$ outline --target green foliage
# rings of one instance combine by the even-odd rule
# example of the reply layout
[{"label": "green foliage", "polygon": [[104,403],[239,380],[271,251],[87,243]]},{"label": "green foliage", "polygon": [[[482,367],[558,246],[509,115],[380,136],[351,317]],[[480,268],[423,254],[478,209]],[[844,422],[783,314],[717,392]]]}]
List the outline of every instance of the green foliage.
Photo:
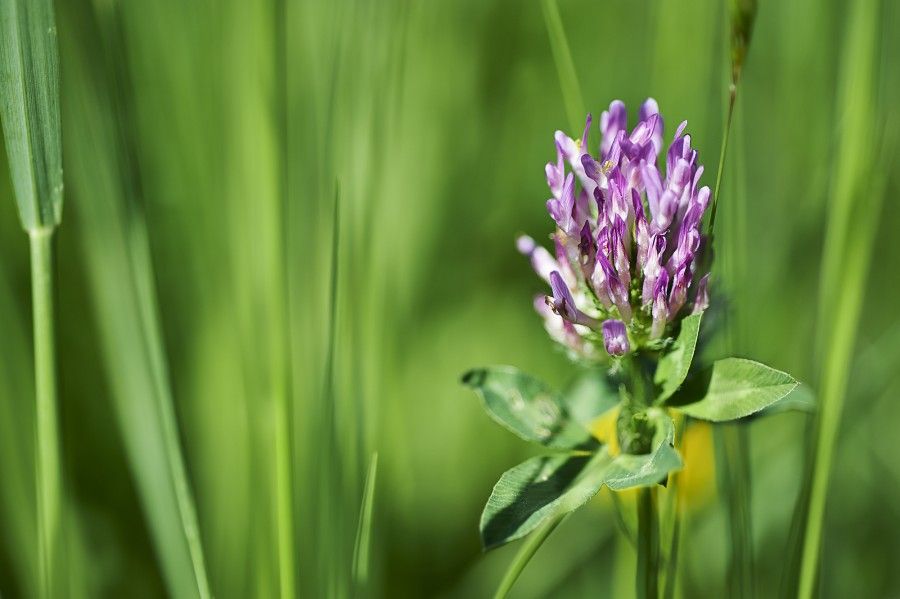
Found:
[{"label": "green foliage", "polygon": [[770,405],[758,413],[759,416],[765,416],[777,414],[785,412],[799,412],[809,414],[815,413],[817,409],[817,399],[815,394],[811,388],[807,385],[799,382],[794,389],[783,398]]},{"label": "green foliage", "polygon": [[[639,454],[622,453],[614,456],[575,421],[565,409],[566,401],[543,383],[511,367],[493,367],[468,371],[462,381],[474,389],[482,399],[486,410],[494,420],[522,438],[551,448],[581,451],[534,457],[504,473],[495,486],[482,514],[480,527],[483,547],[489,549],[524,536],[549,519],[575,510],[593,497],[604,484],[615,491],[652,485],[664,481],[669,472],[679,469],[683,463],[674,447],[674,425],[663,409],[651,408],[633,416],[645,424],[651,435],[646,452]],[[584,393],[582,384],[572,388]]]},{"label": "green foliage", "polygon": [[738,419],[759,412],[790,394],[798,384],[790,375],[751,360],[736,358],[728,358],[714,362],[711,368],[711,378],[705,395],[698,401],[679,407],[685,414],[698,419],[719,422]]},{"label": "green foliage", "polygon": [[681,328],[672,348],[661,357],[656,371],[654,375],[654,382],[662,387],[655,403],[663,403],[677,391],[687,376],[692,364],[699,334],[702,316],[703,312],[685,317],[681,324]]},{"label": "green foliage", "polygon": [[604,467],[609,461],[609,456],[602,452],[590,455],[555,455],[534,457],[505,472],[495,486],[482,513],[480,525],[482,544],[485,549],[490,549],[528,534],[551,516],[571,511],[581,506],[594,496],[604,483]]},{"label": "green foliage", "polygon": [[654,429],[651,449],[649,453],[637,455],[624,453],[617,455],[605,473],[604,484],[617,491],[635,487],[644,487],[663,482],[669,473],[678,470],[682,467],[682,461],[674,445],[674,426],[672,420],[661,408],[649,408],[646,413]]},{"label": "green foliage", "polygon": [[27,230],[55,227],[60,222],[63,190],[60,125],[57,35],[52,0],[2,0],[0,7],[0,108],[10,168],[22,226]]},{"label": "green foliage", "polygon": [[581,426],[571,418],[566,405],[561,396],[536,379],[512,367],[503,366],[471,370],[463,376],[463,383],[473,388],[482,400],[487,413],[497,422],[523,439],[556,449],[589,449],[596,446],[596,440]]}]

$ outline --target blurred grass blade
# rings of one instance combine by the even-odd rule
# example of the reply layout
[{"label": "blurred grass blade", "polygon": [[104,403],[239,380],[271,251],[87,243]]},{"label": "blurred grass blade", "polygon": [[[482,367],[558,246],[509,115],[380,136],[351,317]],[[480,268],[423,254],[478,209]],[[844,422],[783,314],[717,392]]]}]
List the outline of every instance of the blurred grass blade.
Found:
[{"label": "blurred grass blade", "polygon": [[586,115],[586,110],[570,49],[556,0],[542,0],[541,5],[550,40],[551,48],[556,66],[568,119],[573,131],[578,131]]},{"label": "blurred grass blade", "polygon": [[62,171],[60,133],[57,36],[52,0],[1,0],[0,5],[0,83],[0,106],[9,162],[21,221],[26,230],[55,227],[59,223],[62,205]]},{"label": "blurred grass blade", "polygon": [[[36,534],[33,438],[34,406],[31,402],[22,400],[33,395],[32,364],[30,355],[24,351],[6,351],[0,366],[0,472],[4,481],[0,488],[0,514],[4,541],[3,556],[15,567],[15,587],[4,587],[3,592],[12,596],[37,596],[37,565]],[[0,266],[0,333],[7,348],[26,348],[28,344],[26,325],[14,303],[14,294],[7,280],[6,272]]]},{"label": "blurred grass blade", "polygon": [[366,584],[368,577],[372,528],[373,524],[372,520],[378,460],[378,453],[374,452],[371,458],[365,482],[353,556],[353,579],[359,590]]},{"label": "blurred grass blade", "polygon": [[[157,309],[155,283],[146,224],[127,157],[132,154],[123,144],[122,123],[111,120],[110,115],[121,114],[118,99],[107,92],[109,74],[97,67],[106,63],[97,47],[82,39],[68,47],[74,77],[82,82],[65,102],[72,126],[70,173],[74,192],[81,200],[75,213],[76,227],[88,233],[81,235],[100,333],[100,339],[114,406],[131,467],[170,594],[178,598],[210,597],[195,508],[183,458]],[[123,89],[113,74],[113,90]]]},{"label": "blurred grass blade", "polygon": [[861,0],[851,5],[847,25],[837,110],[838,137],[833,197],[829,209],[819,293],[818,342],[820,405],[814,439],[814,448],[799,580],[799,598],[810,598],[816,593],[827,490],[847,387],[874,241],[878,225],[887,174],[880,166],[877,154],[879,131],[883,121],[879,116],[877,97],[878,36],[881,10],[878,0]]},{"label": "blurred grass blade", "polygon": [[494,595],[494,599],[503,599],[508,595],[519,576],[541,546],[561,522],[565,519],[569,512],[559,512],[546,521],[543,525],[526,539],[511,563]]},{"label": "blurred grass blade", "polygon": [[722,498],[729,525],[730,553],[730,560],[728,568],[728,583],[731,597],[751,598],[755,596],[754,585],[754,551],[753,538],[751,458],[750,456],[747,423],[739,422],[725,422],[714,428],[714,435],[716,447],[715,462],[716,479],[719,484],[719,493]]}]

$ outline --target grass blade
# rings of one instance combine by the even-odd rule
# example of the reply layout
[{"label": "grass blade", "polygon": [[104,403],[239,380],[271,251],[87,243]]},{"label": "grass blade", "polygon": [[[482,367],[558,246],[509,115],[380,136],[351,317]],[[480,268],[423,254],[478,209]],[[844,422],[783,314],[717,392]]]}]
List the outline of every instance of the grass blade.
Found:
[{"label": "grass blade", "polygon": [[562,22],[556,0],[542,0],[541,5],[550,40],[551,48],[556,66],[570,127],[575,131],[580,129],[586,114],[585,105],[565,31]]},{"label": "grass blade", "polygon": [[568,513],[558,513],[547,520],[544,525],[527,537],[511,563],[494,595],[494,599],[502,599],[507,596],[518,578],[533,556],[556,528],[565,518]]},{"label": "grass blade", "polygon": [[10,167],[21,220],[25,230],[55,227],[60,221],[63,189],[60,135],[58,58],[56,28],[51,0],[3,0],[0,4],[0,30],[2,34],[0,45],[0,105]]},{"label": "grass blade", "polygon": [[820,408],[817,413],[808,503],[806,507],[798,597],[811,598],[816,592],[827,490],[845,398],[874,239],[877,229],[887,169],[878,169],[877,145],[879,122],[871,116],[877,114],[876,79],[880,1],[864,0],[852,5],[847,24],[847,35],[843,52],[842,77],[836,122],[839,127],[833,197],[829,209],[820,284],[817,352],[820,362]]},{"label": "grass blade", "polygon": [[109,65],[92,39],[81,38],[67,47],[72,73],[83,83],[66,103],[72,126],[71,144],[73,193],[79,198],[75,227],[88,232],[82,236],[84,254],[100,330],[100,340],[112,392],[112,400],[134,477],[169,591],[175,597],[210,597],[193,498],[182,454],[156,300],[155,279],[151,260],[147,229],[128,157],[132,154],[123,143],[122,123],[110,119],[110,115],[120,114],[121,98],[108,93],[106,89],[122,90],[121,73],[101,71],[96,65]]},{"label": "grass blade", "polygon": [[372,520],[378,460],[378,453],[374,452],[371,458],[365,482],[353,556],[353,578],[358,590],[365,586],[368,578],[370,546],[373,522]]}]

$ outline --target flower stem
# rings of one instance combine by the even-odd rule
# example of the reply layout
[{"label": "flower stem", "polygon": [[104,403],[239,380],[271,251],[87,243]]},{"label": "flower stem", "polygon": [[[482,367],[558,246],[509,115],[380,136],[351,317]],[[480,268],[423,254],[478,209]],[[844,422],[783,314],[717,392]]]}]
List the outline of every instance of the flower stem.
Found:
[{"label": "flower stem", "polygon": [[549,519],[542,527],[527,538],[511,563],[494,595],[494,599],[502,599],[506,597],[519,576],[539,548],[565,517],[568,513],[558,513]]},{"label": "flower stem", "polygon": [[638,550],[637,561],[636,594],[637,599],[655,599],[658,595],[659,543],[658,520],[654,489],[642,487],[639,491],[637,508],[638,514]]},{"label": "flower stem", "polygon": [[56,398],[56,375],[54,334],[52,228],[38,228],[29,232],[31,255],[36,405],[35,435],[36,443],[36,486],[40,597],[52,597],[55,593],[54,575],[60,570],[59,556],[61,517],[61,494],[58,425]]}]

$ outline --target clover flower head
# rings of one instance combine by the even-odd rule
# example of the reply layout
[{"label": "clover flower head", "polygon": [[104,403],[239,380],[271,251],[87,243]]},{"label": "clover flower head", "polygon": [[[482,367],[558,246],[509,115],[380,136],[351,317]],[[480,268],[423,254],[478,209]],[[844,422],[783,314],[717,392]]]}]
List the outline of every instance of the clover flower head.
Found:
[{"label": "clover flower head", "polygon": [[659,347],[678,319],[708,306],[708,273],[698,273],[698,257],[705,241],[700,224],[710,202],[710,189],[699,184],[704,171],[683,121],[679,126],[663,158],[664,123],[655,100],[647,99],[639,109],[637,124],[628,132],[626,106],[614,100],[600,118],[601,141],[594,155],[587,146],[593,118],[589,114],[581,138],[576,141],[559,130],[554,135],[556,158],[545,167],[551,197],[545,204],[555,225],[553,254],[525,235],[517,240],[518,251],[529,257],[536,272],[551,287],[551,294],[535,305],[552,337],[580,358],[596,359],[604,354],[595,350],[602,344],[609,356],[621,356],[643,347]]}]

